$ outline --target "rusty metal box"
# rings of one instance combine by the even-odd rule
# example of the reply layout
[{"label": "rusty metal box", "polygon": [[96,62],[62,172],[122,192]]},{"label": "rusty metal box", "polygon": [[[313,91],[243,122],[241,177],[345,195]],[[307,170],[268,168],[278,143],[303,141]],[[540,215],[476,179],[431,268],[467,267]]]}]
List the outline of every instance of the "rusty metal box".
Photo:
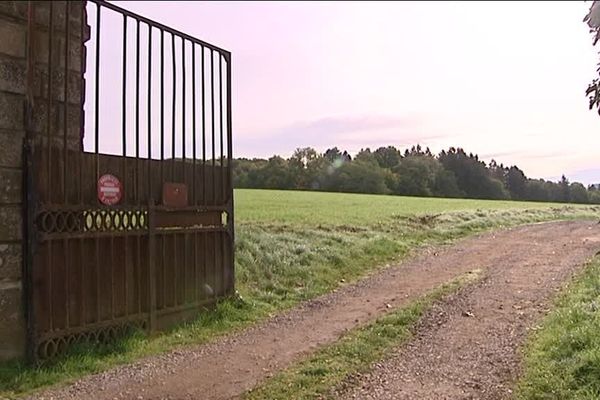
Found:
[{"label": "rusty metal box", "polygon": [[187,207],[188,203],[188,190],[187,185],[180,183],[165,182],[163,185],[162,200],[163,205],[169,207],[178,208]]}]

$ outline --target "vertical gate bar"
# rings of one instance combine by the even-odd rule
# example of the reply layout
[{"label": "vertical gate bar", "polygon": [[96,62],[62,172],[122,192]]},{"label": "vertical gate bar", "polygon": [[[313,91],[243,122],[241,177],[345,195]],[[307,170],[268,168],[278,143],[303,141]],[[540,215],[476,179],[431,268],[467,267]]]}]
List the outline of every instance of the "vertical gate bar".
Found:
[{"label": "vertical gate bar", "polygon": [[[100,4],[96,3],[97,8],[96,23],[96,43],[95,76],[95,119],[94,123],[95,129],[95,162],[96,182],[99,178],[99,76],[100,54],[100,22],[101,8]],[[95,259],[96,263],[95,267],[96,289],[96,319],[99,323],[101,319],[100,310],[100,275],[99,271],[100,267],[99,254],[99,239],[98,230],[96,230],[95,241]],[[97,197],[97,204],[101,201]],[[96,218],[97,214],[92,216]]]},{"label": "vertical gate bar", "polygon": [[161,184],[165,183],[164,182],[164,143],[165,139],[164,134],[164,30],[161,29],[161,52],[160,56],[161,74],[161,78],[160,82],[161,88],[160,96],[161,128],[161,164],[160,162]]},{"label": "vertical gate bar", "polygon": [[219,239],[221,251],[221,260],[220,264],[221,278],[223,293],[221,294],[225,295],[229,294],[229,289],[227,283],[228,283],[227,279],[228,273],[226,270],[226,248],[225,244],[227,239],[227,236],[225,232],[219,232],[220,241]]},{"label": "vertical gate bar", "polygon": [[100,90],[99,86],[100,82],[99,78],[100,64],[100,24],[101,8],[100,4],[96,3],[97,8],[96,23],[96,48],[95,71],[95,113],[94,117],[95,119],[94,123],[95,131],[95,163],[96,181],[99,177],[99,90]]},{"label": "vertical gate bar", "polygon": [[49,16],[48,55],[48,66],[47,99],[47,121],[46,125],[47,143],[47,181],[48,189],[47,194],[49,203],[52,203],[52,196],[51,192],[52,184],[52,175],[51,170],[52,166],[51,157],[51,142],[52,117],[51,118],[53,104],[52,93],[53,81],[52,77],[53,73],[53,65],[52,61],[53,55],[53,46],[52,46],[54,31],[53,19],[54,7],[54,2],[50,2]]},{"label": "vertical gate bar", "polygon": [[231,245],[230,259],[231,283],[235,282],[234,253],[235,234],[234,225],[234,202],[233,179],[233,167],[232,162],[233,156],[232,133],[232,72],[231,53],[227,53],[227,68],[226,72],[227,76],[227,86],[226,90],[227,100],[227,133],[228,180],[228,189],[229,195],[227,219],[227,228]]},{"label": "vertical gate bar", "polygon": [[152,198],[148,203],[148,255],[149,271],[148,275],[149,283],[149,311],[150,315],[149,322],[149,330],[152,332],[156,330],[156,313],[157,309],[156,278],[156,269],[155,258],[152,254],[153,250],[156,248],[155,241],[155,204]]},{"label": "vertical gate bar", "polygon": [[192,142],[193,150],[192,154],[193,158],[192,175],[192,193],[193,205],[197,205],[196,184],[196,78],[195,49],[196,45],[192,42],[191,44],[192,48]]},{"label": "vertical gate bar", "polygon": [[63,241],[63,246],[65,253],[65,267],[66,271],[65,288],[65,308],[66,312],[65,317],[65,323],[67,330],[70,326],[70,301],[69,303],[70,295],[70,278],[69,255],[69,241],[66,237]]},{"label": "vertical gate bar", "polygon": [[148,93],[148,103],[147,105],[148,109],[147,113],[148,125],[147,127],[148,131],[148,144],[147,142],[148,150],[147,173],[148,184],[147,189],[147,199],[153,197],[152,185],[151,162],[152,153],[151,150],[152,137],[151,132],[151,112],[152,106],[151,99],[151,95],[152,59],[152,26],[148,25]]},{"label": "vertical gate bar", "polygon": [[100,267],[99,252],[99,241],[98,230],[95,236],[95,264],[96,294],[96,320],[98,323],[101,319],[100,310],[100,275],[99,271]]},{"label": "vertical gate bar", "polygon": [[[165,180],[164,171],[165,140],[164,121],[164,74],[165,76],[164,67],[164,30],[161,29],[161,57],[160,61],[161,65],[161,100],[160,104],[161,114],[161,161],[160,165],[161,173],[161,185],[164,185]],[[165,239],[164,235],[161,235],[161,259],[162,281],[162,307],[166,308],[167,303],[166,292],[166,276],[167,270],[165,264]]]},{"label": "vertical gate bar", "polygon": [[214,272],[213,277],[213,292],[214,298],[218,297],[219,293],[218,294],[217,279],[217,274],[221,273],[217,267],[217,232],[212,230],[210,234],[213,238],[212,242],[213,248],[212,254],[213,252],[213,258],[212,267]]},{"label": "vertical gate bar", "polygon": [[223,267],[224,263],[223,258],[224,260],[223,245],[224,241],[222,240],[223,238],[222,232],[218,231],[219,232],[215,232],[216,244],[219,254],[218,260],[219,260],[217,269],[219,272],[219,295],[225,295],[225,284],[224,286],[225,279],[225,275]]},{"label": "vertical gate bar", "polygon": [[208,298],[211,291],[207,291],[206,288],[208,286],[207,271],[207,248],[208,250],[207,241],[207,237],[208,233],[204,230],[201,234],[203,239],[203,249],[202,254],[203,264],[202,262],[203,268],[203,280],[204,284],[203,287],[204,291],[204,295],[203,298]]},{"label": "vertical gate bar", "polygon": [[173,233],[175,234],[172,234],[173,240],[173,261],[174,281],[173,290],[174,296],[173,294],[174,300],[174,306],[178,306],[179,305],[177,293],[178,286],[178,282],[177,282],[179,278],[178,269],[179,266],[177,256],[177,233]]},{"label": "vertical gate bar", "polygon": [[[122,153],[123,157],[127,157],[127,152],[126,148],[127,144],[126,125],[126,102],[127,98],[126,94],[127,82],[127,16],[123,14],[123,41],[122,56],[123,60],[122,69],[122,146],[123,150]],[[126,164],[125,162],[124,180],[126,175]]]},{"label": "vertical gate bar", "polygon": [[136,261],[135,265],[136,273],[137,305],[137,310],[138,314],[141,314],[141,308],[142,310],[141,303],[141,252],[140,237],[139,232],[136,236],[137,240],[136,257]]},{"label": "vertical gate bar", "polygon": [[[123,150],[121,159],[123,182],[128,182],[127,161],[127,25],[128,19],[127,15],[123,14],[123,51],[122,56],[123,60],[122,71],[122,146]],[[124,288],[125,316],[129,315],[129,285],[128,272],[129,268],[128,257],[128,235],[126,231],[123,236],[124,244]],[[126,229],[128,224],[125,221],[126,214],[122,213],[119,216],[121,225]]]},{"label": "vertical gate bar", "polygon": [[162,290],[163,296],[162,295],[163,302],[162,303],[163,308],[167,308],[168,301],[167,296],[167,270],[165,261],[166,245],[166,236],[163,232],[161,235],[161,264],[163,278],[162,281]]},{"label": "vertical gate bar", "polygon": [[220,203],[223,203],[225,200],[225,187],[224,162],[224,152],[223,145],[224,147],[223,126],[223,92],[222,88],[223,84],[222,63],[223,56],[219,52],[219,104],[220,142],[220,161],[219,168],[220,166],[221,186],[221,194]]},{"label": "vertical gate bar", "polygon": [[[115,264],[114,239],[115,235],[110,235],[110,256],[111,262],[110,269],[111,305],[111,319],[115,319]],[[113,216],[112,218],[110,227],[107,229],[115,229],[115,220],[116,216]]]},{"label": "vertical gate bar", "polygon": [[68,201],[68,194],[67,196],[68,187],[66,173],[67,175],[67,156],[68,158],[67,143],[68,100],[69,80],[69,64],[70,42],[70,26],[69,22],[70,16],[70,3],[65,1],[65,48],[64,61],[65,65],[64,72],[64,95],[63,124],[63,149],[64,153],[63,166],[63,176],[62,174],[64,194],[63,192],[63,201],[66,205]]},{"label": "vertical gate bar", "polygon": [[185,54],[185,40],[182,36],[181,40],[182,46],[182,111],[182,163],[183,175],[182,182],[186,184],[186,142],[185,144],[186,138],[185,130],[186,128],[186,70],[185,65],[186,61]]},{"label": "vertical gate bar", "polygon": [[148,186],[147,190],[148,208],[147,220],[148,234],[148,243],[147,256],[149,271],[148,270],[149,280],[149,311],[150,315],[149,328],[151,332],[156,331],[156,278],[155,257],[151,254],[155,248],[154,209],[154,199],[152,187],[151,160],[152,156],[151,149],[152,138],[151,133],[151,114],[152,108],[151,97],[152,57],[152,26],[148,24],[148,117],[148,168],[147,172]]},{"label": "vertical gate bar", "polygon": [[[81,283],[79,293],[81,302],[80,309],[80,326],[85,325],[85,314],[86,304],[84,296],[85,273],[84,258],[84,240],[81,236],[79,240],[79,260],[81,276]],[[78,180],[79,186],[78,190],[80,206],[83,206],[83,135],[85,124],[83,113],[80,113],[80,148],[78,152],[78,172],[79,178]],[[81,23],[80,36],[80,72],[85,70],[86,57],[87,53],[84,40],[85,34],[85,29],[87,25],[86,20],[86,8],[82,3],[80,18]],[[81,110],[83,109],[85,100],[85,84],[82,76],[79,77],[81,88],[81,92],[79,108]],[[79,228],[81,232],[85,231],[87,222],[85,212],[81,210],[80,219],[80,224]]]},{"label": "vertical gate bar", "polygon": [[[26,309],[26,319],[27,327],[26,336],[27,342],[26,355],[29,362],[34,363],[37,359],[37,324],[35,316],[35,307],[34,302],[36,298],[33,286],[33,249],[35,241],[34,235],[35,229],[35,202],[34,179],[34,168],[32,120],[32,108],[33,100],[29,95],[26,102],[26,140],[24,141],[25,167],[25,185],[26,189],[25,193],[26,207],[24,215],[25,219],[25,235],[24,268]],[[32,43],[34,19],[34,6],[32,2],[28,2],[27,9],[28,20],[27,27],[27,66],[28,70],[27,79],[27,86],[30,90],[32,86],[33,68]]]},{"label": "vertical gate bar", "polygon": [[198,302],[200,300],[199,291],[199,287],[200,283],[199,280],[198,263],[197,254],[198,250],[197,246],[198,236],[197,230],[194,230],[193,235],[193,248],[194,276],[195,280],[194,281],[194,301]]},{"label": "vertical gate bar", "polygon": [[[86,33],[85,29],[87,25],[87,17],[86,8],[82,3],[80,18],[81,23],[80,36],[80,76],[78,77],[80,82],[80,97],[79,110],[83,110],[85,101],[85,82],[83,76],[83,71],[85,71],[87,51],[85,45],[84,38]],[[85,126],[84,114],[80,112],[80,120],[79,118],[80,126],[80,141],[78,155],[78,173],[79,177],[78,181],[79,185],[78,191],[79,193],[79,204],[83,206],[83,152],[84,150],[83,141]],[[79,217],[84,218],[83,214]],[[85,225],[85,221],[83,221],[84,227]]]},{"label": "vertical gate bar", "polygon": [[79,258],[81,273],[81,284],[79,289],[79,295],[81,300],[80,319],[80,326],[85,325],[86,321],[86,313],[85,315],[86,304],[84,295],[85,277],[84,256],[84,239],[80,237],[79,244]]},{"label": "vertical gate bar", "polygon": [[[125,232],[123,236],[124,246],[124,282],[125,304],[125,316],[129,315],[129,279],[128,275],[129,269],[129,259],[128,255],[129,251],[128,246],[129,248],[129,235]],[[127,228],[127,224],[124,223],[124,218],[126,214],[121,212],[121,223],[125,230]]]},{"label": "vertical gate bar", "polygon": [[[26,224],[24,224],[26,229],[25,236],[26,240],[25,244],[26,246],[24,254],[25,258],[25,292],[27,304],[26,310],[27,324],[27,348],[26,352],[28,361],[33,362],[37,361],[38,325],[36,316],[35,299],[36,301],[35,291],[33,286],[34,250],[35,239],[34,235],[36,231],[35,222],[35,204],[36,206],[34,187],[35,183],[34,166],[40,167],[34,164],[33,146],[30,129],[32,108],[30,101],[27,101],[27,111],[28,139],[25,143],[26,165],[26,208],[25,212]],[[31,2],[28,5],[28,11],[29,25],[28,30],[31,34],[33,23],[33,6]],[[28,58],[32,55],[28,54]]]},{"label": "vertical gate bar", "polygon": [[[85,281],[85,268],[83,260],[83,245],[84,241],[82,237],[80,237],[79,241],[79,257],[80,281],[79,296],[81,304],[80,307],[80,326],[85,325],[85,308],[84,291],[83,289]],[[86,215],[84,211],[80,211],[79,216],[79,222],[78,231],[81,232],[85,231],[86,221],[85,222]],[[81,204],[81,194],[82,190],[81,188],[82,184],[81,173],[82,151],[80,149],[78,159],[79,163],[80,177],[79,182],[80,202]]]},{"label": "vertical gate bar", "polygon": [[211,55],[211,130],[212,134],[211,138],[212,150],[212,188],[212,205],[216,205],[216,190],[215,167],[215,119],[214,84],[214,52],[211,48],[210,57]]},{"label": "vertical gate bar", "polygon": [[[46,126],[47,130],[47,184],[47,201],[52,204],[52,179],[51,168],[52,164],[51,160],[52,150],[51,142],[52,119],[51,115],[53,103],[52,94],[53,81],[52,77],[53,73],[52,63],[53,47],[52,45],[53,41],[54,27],[53,23],[54,3],[51,1],[49,13],[49,30],[48,71],[47,94],[47,122]],[[52,295],[53,287],[52,264],[52,241],[48,239],[47,244],[46,262],[47,261],[46,267],[48,276],[48,296],[49,318],[49,329],[53,331],[53,312]]]},{"label": "vertical gate bar", "polygon": [[[135,168],[134,172],[135,190],[135,203],[139,208],[140,204],[140,181],[139,177],[140,171],[139,163],[140,157],[140,20],[136,18],[136,87],[135,116],[136,120],[135,137]],[[137,313],[141,314],[141,244],[139,232],[136,236],[136,252],[135,273],[137,304]],[[139,216],[134,213],[136,220],[136,226],[131,227],[134,229],[139,229]]]},{"label": "vertical gate bar", "polygon": [[201,46],[201,89],[202,99],[201,103],[202,109],[202,196],[203,200],[202,203],[205,207],[207,203],[206,194],[206,189],[207,185],[206,178],[206,121],[205,96],[205,63],[204,46]]},{"label": "vertical gate bar", "polygon": [[183,263],[182,261],[183,269],[183,294],[184,292],[183,301],[184,305],[187,301],[187,296],[188,292],[187,291],[188,283],[187,252],[187,248],[188,244],[187,242],[188,238],[187,233],[184,232],[182,235],[183,243]]},{"label": "vertical gate bar", "polygon": [[[124,307],[125,311],[124,315],[127,316],[129,315],[129,264],[128,250],[129,244],[129,237],[127,233],[123,234],[124,250],[124,263],[123,261],[124,269]],[[123,220],[125,214],[121,213],[120,217],[122,226],[127,227]]]},{"label": "vertical gate bar", "polygon": [[173,80],[172,103],[172,162],[171,181],[175,181],[175,157],[176,135],[175,131],[176,125],[176,62],[175,39],[175,35],[171,33],[172,39],[172,62]]},{"label": "vertical gate bar", "polygon": [[139,155],[140,147],[140,96],[140,21],[138,18],[136,21],[136,87],[135,116],[136,120],[135,137],[135,171],[134,175],[135,187],[135,204],[140,206],[139,179],[139,163],[140,153]]},{"label": "vertical gate bar", "polygon": [[[219,297],[221,293],[222,282],[221,275],[222,277],[222,272],[219,265],[220,258],[220,233],[217,231],[212,231],[211,234],[213,237],[213,267],[215,272],[214,275],[214,287],[215,285],[214,295],[215,299]],[[216,254],[219,253],[219,255]]]}]

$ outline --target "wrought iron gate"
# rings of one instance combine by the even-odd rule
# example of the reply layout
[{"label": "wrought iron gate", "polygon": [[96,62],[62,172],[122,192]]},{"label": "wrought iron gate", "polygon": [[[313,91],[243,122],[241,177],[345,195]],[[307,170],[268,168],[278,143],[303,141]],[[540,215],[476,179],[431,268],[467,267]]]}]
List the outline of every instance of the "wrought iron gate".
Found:
[{"label": "wrought iron gate", "polygon": [[[42,107],[48,116],[42,133],[29,131],[26,145],[27,195],[27,300],[29,356],[32,360],[55,356],[77,340],[108,340],[134,326],[153,332],[194,317],[200,309],[233,292],[233,220],[231,102],[231,53],[104,1],[92,0],[84,7],[84,2],[49,2],[47,64],[41,74],[49,77],[41,95],[47,104],[28,107],[30,121]],[[80,46],[81,70],[86,70],[86,91],[74,105],[68,105],[74,83],[70,78],[74,46]],[[91,25],[84,23],[76,44],[69,29],[75,11]],[[30,66],[35,71],[37,55],[30,49]],[[85,106],[85,117],[71,123]],[[34,9],[30,14],[30,27],[36,25]],[[60,30],[64,41],[55,40]]]}]

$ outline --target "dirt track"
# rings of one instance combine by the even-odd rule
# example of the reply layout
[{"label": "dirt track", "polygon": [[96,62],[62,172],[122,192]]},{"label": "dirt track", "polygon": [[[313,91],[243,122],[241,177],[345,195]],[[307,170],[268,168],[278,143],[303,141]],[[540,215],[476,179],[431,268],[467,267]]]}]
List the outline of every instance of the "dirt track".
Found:
[{"label": "dirt track", "polygon": [[[509,393],[508,388],[518,372],[517,345],[521,343],[526,331],[544,309],[544,302],[562,282],[600,248],[600,225],[590,222],[562,222],[532,225],[470,238],[453,245],[429,250],[399,266],[388,268],[371,277],[310,302],[241,333],[223,338],[211,344],[173,352],[82,379],[71,386],[38,394],[33,399],[120,399],[227,399],[236,397],[320,345],[334,341],[346,330],[366,322],[387,311],[386,304],[400,306],[460,274],[478,268],[486,270],[489,277],[481,284],[464,292],[429,315],[422,324],[417,338],[386,362],[376,366],[372,374],[356,378],[340,395],[347,398],[416,399],[497,399]],[[465,310],[474,315],[465,317]]]},{"label": "dirt track", "polygon": [[422,321],[413,340],[384,362],[376,364],[369,374],[348,380],[349,387],[338,398],[381,399],[437,399],[486,399],[510,399],[513,385],[520,371],[519,350],[528,332],[548,309],[548,300],[564,283],[586,258],[600,248],[600,226],[580,224],[562,224],[561,229],[546,232],[556,234],[555,238],[540,236],[539,232],[529,231],[522,236],[520,244],[505,254],[502,261],[489,266],[486,280],[465,290],[433,308]]}]

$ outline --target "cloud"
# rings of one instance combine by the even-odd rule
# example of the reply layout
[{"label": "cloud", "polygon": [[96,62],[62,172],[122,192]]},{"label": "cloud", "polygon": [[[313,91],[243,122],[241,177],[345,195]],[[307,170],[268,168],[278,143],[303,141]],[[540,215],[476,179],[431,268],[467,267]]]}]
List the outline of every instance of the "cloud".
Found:
[{"label": "cloud", "polygon": [[342,134],[354,133],[359,131],[387,129],[392,128],[402,128],[413,125],[416,121],[408,118],[404,119],[384,116],[364,116],[362,117],[329,117],[311,121],[293,124],[283,129],[284,131],[293,132],[309,132],[314,135],[321,135],[323,134],[336,136]]},{"label": "cloud", "polygon": [[264,133],[253,133],[238,135],[235,143],[237,156],[250,155],[258,155],[265,156],[273,154],[282,154],[291,153],[296,147],[313,147],[317,149],[323,149],[327,147],[337,146],[344,149],[353,150],[357,147],[372,147],[392,144],[397,145],[403,145],[412,144],[433,138],[435,136],[418,134],[422,119],[415,117],[407,117],[403,118],[375,115],[356,117],[329,117],[308,121],[299,122]]},{"label": "cloud", "polygon": [[532,159],[549,159],[561,157],[564,157],[564,154],[560,152],[539,152],[523,150],[517,151],[494,152],[488,153],[482,153],[479,155],[481,159],[493,159],[499,162],[501,162],[503,158],[519,158],[523,160]]},{"label": "cloud", "polygon": [[[580,182],[586,185],[600,183],[600,168],[591,168],[589,169],[579,170],[571,172],[565,173],[565,175],[570,181],[575,182]],[[560,176],[554,176],[548,179],[556,181],[560,179]]]}]

